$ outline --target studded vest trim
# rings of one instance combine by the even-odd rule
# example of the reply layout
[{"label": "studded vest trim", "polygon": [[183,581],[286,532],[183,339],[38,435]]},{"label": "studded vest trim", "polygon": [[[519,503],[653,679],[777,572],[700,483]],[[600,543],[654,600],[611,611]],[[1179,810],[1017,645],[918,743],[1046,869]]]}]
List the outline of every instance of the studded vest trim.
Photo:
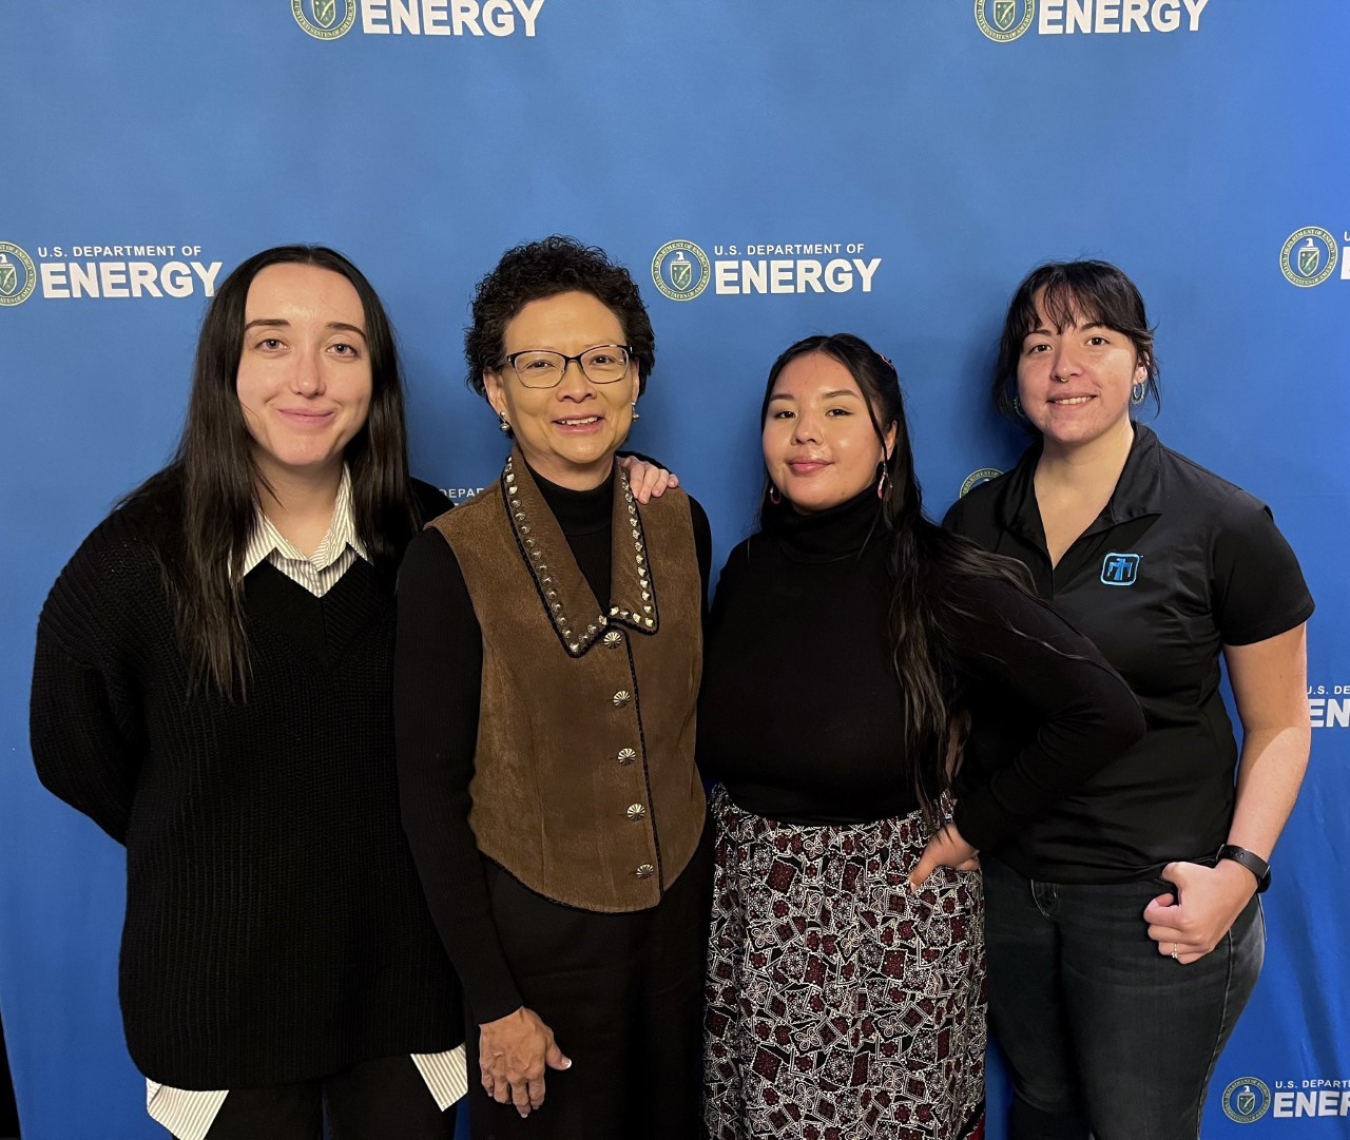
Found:
[{"label": "studded vest trim", "polygon": [[636,503],[622,469],[615,469],[611,600],[604,607],[595,599],[558,525],[518,452],[514,450],[497,484],[431,524],[452,546],[482,631],[484,660],[470,822],[481,850],[533,890],[562,903],[597,912],[624,912],[654,907],[687,864],[700,839],[705,815],[704,793],[694,765],[695,710],[702,660],[702,591],[687,495],[677,489],[643,507]]}]

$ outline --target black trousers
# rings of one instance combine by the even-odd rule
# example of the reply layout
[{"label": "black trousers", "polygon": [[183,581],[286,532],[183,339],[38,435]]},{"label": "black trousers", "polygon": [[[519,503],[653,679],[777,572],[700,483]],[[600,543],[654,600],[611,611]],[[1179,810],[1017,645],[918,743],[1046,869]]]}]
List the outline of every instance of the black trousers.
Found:
[{"label": "black trousers", "polygon": [[208,1134],[207,1140],[321,1140],[324,1111],[327,1115],[330,1140],[452,1140],[456,1114],[453,1106],[443,1113],[410,1057],[400,1056],[362,1063],[326,1078],[261,1088],[230,1090]]},{"label": "black trousers", "polygon": [[473,1140],[695,1140],[703,1134],[700,1114],[702,993],[710,904],[712,827],[708,826],[694,858],[654,909],[624,914],[602,914],[565,907],[529,890],[505,872],[489,865],[489,888],[497,927],[524,1001],[552,1029],[561,1051],[574,1062],[569,1071],[546,1070],[546,1103],[523,1121],[511,1104],[500,1105],[482,1089],[478,1059],[479,1031],[470,1009],[467,1035],[470,1127]]}]

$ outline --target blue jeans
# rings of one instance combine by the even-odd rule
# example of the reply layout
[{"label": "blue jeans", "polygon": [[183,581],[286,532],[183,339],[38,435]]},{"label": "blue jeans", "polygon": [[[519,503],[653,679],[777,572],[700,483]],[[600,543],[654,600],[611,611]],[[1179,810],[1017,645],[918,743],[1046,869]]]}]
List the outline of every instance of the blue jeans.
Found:
[{"label": "blue jeans", "polygon": [[1028,880],[994,858],[986,857],[984,864],[990,1022],[1011,1065],[1015,1096],[1009,1125],[1014,1140],[1196,1140],[1205,1093],[1214,1065],[1253,989],[1263,961],[1265,933],[1259,902],[1254,897],[1216,949],[1197,962],[1184,966],[1159,953],[1141,914],[1152,897],[1175,888],[1160,879],[1108,885],[1071,885]]}]

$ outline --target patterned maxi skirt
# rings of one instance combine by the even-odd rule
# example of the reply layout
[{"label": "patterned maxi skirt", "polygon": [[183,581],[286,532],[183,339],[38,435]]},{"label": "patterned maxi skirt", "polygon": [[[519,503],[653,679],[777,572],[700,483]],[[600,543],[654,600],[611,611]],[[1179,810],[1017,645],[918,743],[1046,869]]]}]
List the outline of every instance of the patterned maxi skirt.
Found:
[{"label": "patterned maxi skirt", "polygon": [[983,1132],[986,970],[983,937],[983,898],[980,874],[939,868],[920,891],[910,893],[906,881],[926,842],[919,813],[861,825],[811,826],[780,823],[740,810],[719,785],[713,796],[716,835],[714,893],[706,996],[705,1117],[712,1140],[780,1137],[795,1140],[976,1140]]}]

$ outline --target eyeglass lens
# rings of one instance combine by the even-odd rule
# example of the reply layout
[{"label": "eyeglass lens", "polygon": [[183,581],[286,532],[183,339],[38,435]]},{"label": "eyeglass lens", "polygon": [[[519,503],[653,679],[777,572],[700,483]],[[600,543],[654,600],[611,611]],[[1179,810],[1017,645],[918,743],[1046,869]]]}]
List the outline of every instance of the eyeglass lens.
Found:
[{"label": "eyeglass lens", "polygon": [[622,379],[628,369],[629,353],[621,346],[608,345],[591,348],[576,358],[570,358],[561,353],[549,350],[532,350],[515,354],[513,358],[514,367],[522,383],[530,387],[553,387],[560,382],[569,360],[577,360],[585,376],[594,383],[612,383]]}]

